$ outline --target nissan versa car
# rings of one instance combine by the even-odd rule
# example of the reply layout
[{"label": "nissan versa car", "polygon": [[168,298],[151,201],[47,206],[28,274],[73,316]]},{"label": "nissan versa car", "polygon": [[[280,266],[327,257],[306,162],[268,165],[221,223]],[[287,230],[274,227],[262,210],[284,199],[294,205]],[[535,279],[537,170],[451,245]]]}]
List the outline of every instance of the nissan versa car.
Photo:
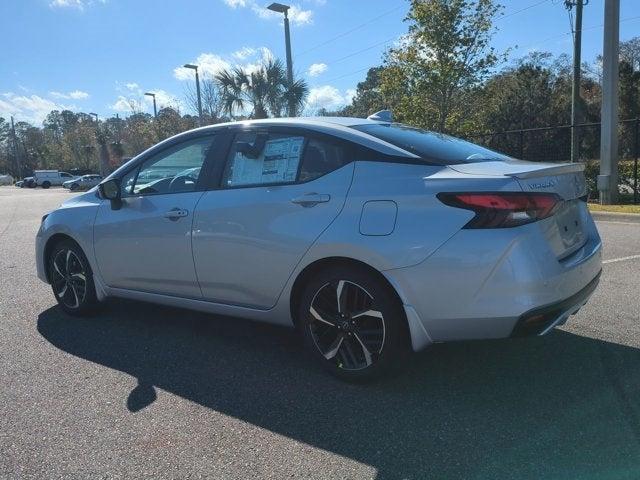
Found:
[{"label": "nissan versa car", "polygon": [[50,284],[63,311],[84,316],[106,297],[121,297],[299,327],[312,354],[330,371],[346,379],[366,378],[385,372],[409,351],[418,351],[436,342],[543,335],[581,309],[596,287],[601,271],[601,240],[586,205],[586,190],[582,164],[526,163],[452,137],[393,123],[385,112],[369,119],[343,118],[275,119],[222,124],[196,129],[165,140],[126,163],[95,188],[68,201],[43,218],[36,240],[38,277]]}]

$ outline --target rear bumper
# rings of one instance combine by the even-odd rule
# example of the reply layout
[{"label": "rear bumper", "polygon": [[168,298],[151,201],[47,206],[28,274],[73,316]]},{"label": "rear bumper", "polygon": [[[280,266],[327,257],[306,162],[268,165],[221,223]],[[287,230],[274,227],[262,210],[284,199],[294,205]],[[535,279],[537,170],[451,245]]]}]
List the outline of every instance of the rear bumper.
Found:
[{"label": "rear bumper", "polygon": [[[584,304],[597,285],[602,266],[601,241],[594,223],[587,211],[584,221],[586,244],[566,258],[557,259],[545,237],[545,224],[539,222],[514,229],[461,230],[444,244],[430,257],[418,265],[383,272],[397,291],[405,306],[405,310],[414,310],[414,325],[417,318],[429,341],[438,342],[479,339],[506,338],[522,332],[522,318],[540,309],[552,308],[554,316],[544,319],[544,326],[532,333],[543,333],[551,326],[561,323]],[[430,342],[412,339],[414,351],[423,348]]]},{"label": "rear bumper", "polygon": [[575,314],[588,300],[595,290],[600,280],[601,271],[590,283],[581,290],[572,296],[562,301],[549,305],[531,310],[520,317],[515,326],[511,334],[512,337],[522,337],[547,334],[553,328],[566,322],[569,316]]}]

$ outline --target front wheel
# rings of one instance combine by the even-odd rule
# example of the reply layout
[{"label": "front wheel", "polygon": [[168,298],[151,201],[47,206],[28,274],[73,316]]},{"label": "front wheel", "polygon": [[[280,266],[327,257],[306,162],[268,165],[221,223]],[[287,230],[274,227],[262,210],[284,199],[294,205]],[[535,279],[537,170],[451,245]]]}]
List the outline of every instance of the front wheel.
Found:
[{"label": "front wheel", "polygon": [[298,314],[307,346],[321,365],[331,373],[343,379],[354,381],[371,379],[387,372],[399,364],[409,351],[409,337],[403,309],[395,294],[383,280],[365,269],[349,266],[341,266],[327,269],[319,273],[306,285]]},{"label": "front wheel", "polygon": [[70,185],[69,189],[70,191],[74,191],[78,189],[79,188],[78,184],[74,183]]},{"label": "front wheel", "polygon": [[81,248],[72,241],[64,240],[56,244],[48,258],[50,283],[57,301],[61,308],[66,312],[73,315],[84,315],[92,312],[97,305],[97,301],[91,268]]}]

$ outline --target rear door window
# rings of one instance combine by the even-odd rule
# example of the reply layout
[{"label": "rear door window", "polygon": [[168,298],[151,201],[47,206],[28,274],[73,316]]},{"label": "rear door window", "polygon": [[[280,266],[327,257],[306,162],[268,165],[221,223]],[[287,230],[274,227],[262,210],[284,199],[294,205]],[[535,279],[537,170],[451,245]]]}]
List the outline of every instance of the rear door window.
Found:
[{"label": "rear door window", "polygon": [[304,133],[283,133],[263,131],[251,131],[237,134],[231,147],[223,174],[222,185],[227,188],[308,182],[337,169],[349,162],[347,151],[342,145],[319,139]]}]

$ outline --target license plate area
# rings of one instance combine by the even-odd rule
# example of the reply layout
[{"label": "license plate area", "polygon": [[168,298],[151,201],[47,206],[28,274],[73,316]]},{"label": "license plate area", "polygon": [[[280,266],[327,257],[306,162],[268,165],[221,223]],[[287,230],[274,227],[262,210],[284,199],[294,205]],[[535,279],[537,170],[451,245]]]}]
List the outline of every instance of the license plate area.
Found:
[{"label": "license plate area", "polygon": [[565,202],[555,216],[559,237],[562,243],[562,255],[565,256],[578,249],[584,244],[586,240],[582,223],[582,217],[580,211],[580,200],[570,200]]}]

